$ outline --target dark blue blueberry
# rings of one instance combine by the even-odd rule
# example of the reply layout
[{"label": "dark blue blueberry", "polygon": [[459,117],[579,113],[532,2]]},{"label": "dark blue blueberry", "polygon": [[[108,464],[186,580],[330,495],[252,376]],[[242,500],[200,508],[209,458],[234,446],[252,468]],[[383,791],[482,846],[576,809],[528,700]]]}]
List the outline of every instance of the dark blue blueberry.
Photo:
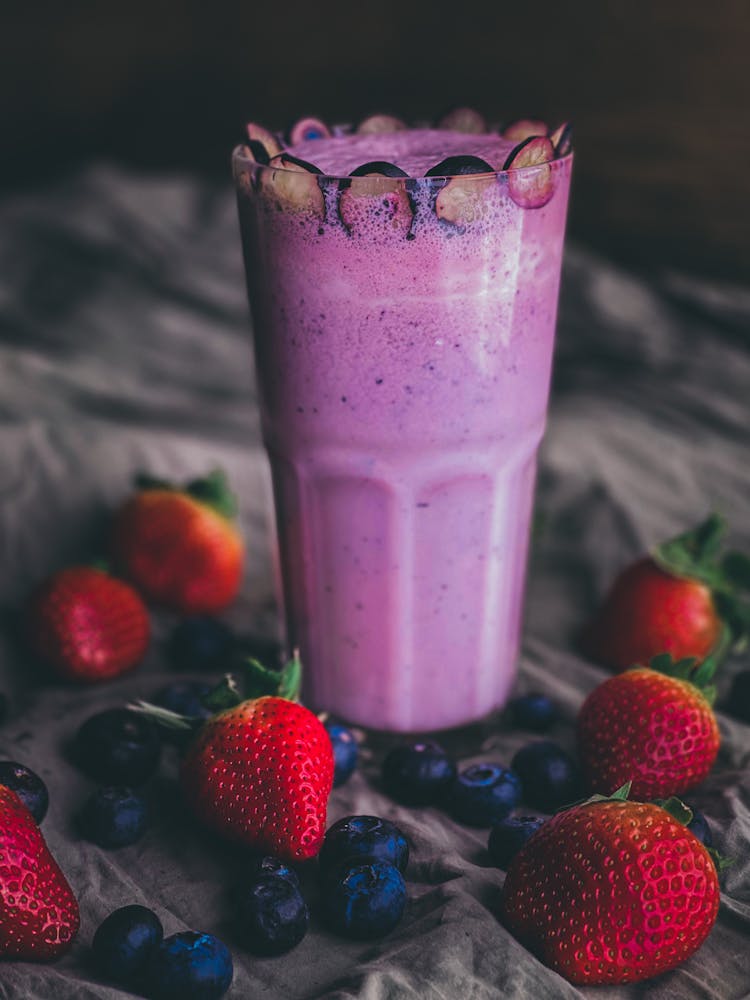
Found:
[{"label": "dark blue blueberry", "polygon": [[727,713],[744,722],[750,723],[750,671],[742,671],[734,676],[725,707]]},{"label": "dark blue blueberry", "polygon": [[233,966],[231,953],[223,942],[211,935],[187,931],[165,938],[153,954],[147,968],[145,983],[147,996],[153,1000],[218,1000],[229,990],[233,977]]},{"label": "dark blue blueberry", "polygon": [[319,863],[323,871],[330,870],[348,861],[355,863],[359,860],[384,861],[393,864],[403,872],[408,864],[409,852],[408,844],[402,832],[390,821],[367,815],[356,815],[343,818],[331,826],[327,832],[319,856]]},{"label": "dark blue blueberry", "polygon": [[437,743],[425,741],[394,747],[385,757],[382,769],[383,784],[387,792],[397,801],[406,805],[427,805],[439,802],[456,777],[456,768],[453,761]]},{"label": "dark blue blueberry", "polygon": [[333,930],[344,936],[359,939],[370,939],[384,936],[396,927],[403,915],[407,901],[406,887],[400,871],[393,865],[384,861],[376,861],[369,863],[357,864],[343,871],[331,872],[324,881],[321,891],[321,911],[326,924]]},{"label": "dark blue blueberry", "polygon": [[15,792],[33,816],[37,824],[41,823],[47,812],[49,801],[48,791],[44,782],[37,774],[22,764],[12,761],[0,761],[0,785],[4,785]]},{"label": "dark blue blueberry", "polygon": [[538,732],[543,732],[547,730],[557,721],[559,713],[555,702],[545,694],[534,692],[516,697],[509,704],[510,713],[513,724],[518,727]]},{"label": "dark blue blueberry", "polygon": [[309,912],[299,888],[286,879],[273,875],[265,875],[247,888],[238,901],[238,930],[243,942],[250,951],[259,955],[277,955],[287,952],[300,943],[307,931],[309,923]]},{"label": "dark blue blueberry", "polygon": [[96,931],[92,944],[93,955],[98,969],[103,976],[123,984],[133,984],[138,982],[151,955],[163,939],[163,929],[159,918],[148,908],[138,905],[129,905],[116,910],[105,919]]},{"label": "dark blue blueberry", "polygon": [[182,671],[217,671],[229,668],[236,640],[233,630],[219,620],[209,617],[196,617],[183,620],[174,629],[169,638],[167,648],[168,658],[174,667]]},{"label": "dark blue blueberry", "polygon": [[537,741],[526,745],[518,751],[511,762],[511,766],[521,779],[524,801],[531,806],[549,814],[581,797],[582,790],[578,769],[574,761],[561,747],[550,741]]},{"label": "dark blue blueberry", "polygon": [[283,861],[273,856],[268,855],[254,857],[246,866],[242,880],[244,884],[251,884],[262,878],[271,876],[286,880],[296,888],[299,888],[299,878],[296,872]]},{"label": "dark blue blueberry", "polygon": [[80,831],[84,838],[104,848],[117,848],[133,844],[143,836],[149,826],[149,817],[145,799],[131,789],[124,787],[106,787],[97,790],[87,801],[78,815],[78,823]]},{"label": "dark blue blueberry", "polygon": [[358,747],[357,742],[351,730],[345,726],[333,723],[327,723],[326,728],[332,744],[334,759],[334,777],[333,784],[335,788],[342,785],[349,779],[356,768],[358,757]]},{"label": "dark blue blueberry", "polygon": [[493,763],[479,763],[471,765],[459,773],[448,794],[448,804],[451,814],[459,821],[467,825],[485,827],[498,823],[508,815],[519,802],[521,794],[521,785],[516,773]]},{"label": "dark blue blueberry", "polygon": [[693,814],[693,818],[687,827],[707,848],[713,848],[713,835],[706,819],[702,812],[693,805],[689,803],[685,803],[691,810]]},{"label": "dark blue blueberry", "polygon": [[153,703],[172,712],[194,718],[204,719],[215,713],[204,706],[201,699],[207,695],[213,688],[212,684],[200,681],[176,681],[160,689],[152,698]]},{"label": "dark blue blueberry", "polygon": [[488,844],[488,850],[494,864],[503,869],[507,869],[514,856],[518,853],[528,840],[542,825],[545,820],[534,816],[519,816],[517,817],[508,817],[493,827],[490,833]]},{"label": "dark blue blueberry", "polygon": [[495,172],[493,167],[482,158],[472,155],[455,155],[448,157],[428,170],[424,176],[429,177],[448,177]]},{"label": "dark blue blueberry", "polygon": [[97,714],[89,718],[79,729],[75,739],[74,752],[76,763],[93,779],[103,783],[114,784],[139,785],[151,777],[158,767],[161,753],[161,744],[157,728],[153,722],[141,714],[127,709],[115,708]]}]

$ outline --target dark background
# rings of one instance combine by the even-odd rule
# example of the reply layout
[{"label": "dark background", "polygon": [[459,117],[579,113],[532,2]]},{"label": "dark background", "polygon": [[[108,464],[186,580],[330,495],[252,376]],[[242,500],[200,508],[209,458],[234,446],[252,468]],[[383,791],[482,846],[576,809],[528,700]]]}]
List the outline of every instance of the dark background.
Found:
[{"label": "dark background", "polygon": [[577,159],[571,233],[640,268],[679,266],[732,279],[750,276],[748,173],[750,163],[749,0],[636,0],[555,0],[429,3],[418,0],[227,2],[148,0],[40,3],[4,4],[0,13],[0,183],[11,190],[63,171],[86,157],[105,156],[147,167],[199,168],[228,179],[227,157],[247,117],[281,126],[308,112],[333,120],[352,120],[371,110],[389,110],[407,117],[431,116],[457,103],[473,104],[495,120],[537,115],[553,123],[569,118],[575,122]]}]

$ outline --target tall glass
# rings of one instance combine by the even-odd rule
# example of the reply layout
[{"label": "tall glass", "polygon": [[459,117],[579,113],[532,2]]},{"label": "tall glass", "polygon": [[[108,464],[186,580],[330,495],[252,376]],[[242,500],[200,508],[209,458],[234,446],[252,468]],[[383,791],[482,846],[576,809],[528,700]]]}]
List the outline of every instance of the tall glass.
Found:
[{"label": "tall glass", "polygon": [[241,146],[232,157],[253,323],[263,432],[273,477],[288,643],[299,646],[306,666],[305,701],[354,723],[382,730],[422,731],[465,725],[503,704],[513,683],[518,652],[537,450],[545,425],[572,155],[509,172],[447,178],[331,177],[260,165]]}]

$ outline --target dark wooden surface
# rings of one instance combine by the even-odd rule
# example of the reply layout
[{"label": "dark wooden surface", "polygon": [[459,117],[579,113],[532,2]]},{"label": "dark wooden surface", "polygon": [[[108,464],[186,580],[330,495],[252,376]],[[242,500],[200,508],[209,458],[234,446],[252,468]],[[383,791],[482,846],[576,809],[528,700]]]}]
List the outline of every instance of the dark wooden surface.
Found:
[{"label": "dark wooden surface", "polygon": [[533,113],[552,121],[573,118],[578,141],[571,232],[644,268],[678,266],[728,277],[750,278],[750,82],[750,3],[746,0],[657,0],[567,0],[443,2],[418,0],[206,3],[201,0],[129,0],[125,4],[40,1],[34,4],[6,4],[0,11],[0,176],[6,188],[102,152],[140,165],[197,166],[220,173],[246,116],[282,124],[307,111],[344,121],[369,110],[388,109],[406,116],[429,116],[456,103],[472,103],[494,119]]}]

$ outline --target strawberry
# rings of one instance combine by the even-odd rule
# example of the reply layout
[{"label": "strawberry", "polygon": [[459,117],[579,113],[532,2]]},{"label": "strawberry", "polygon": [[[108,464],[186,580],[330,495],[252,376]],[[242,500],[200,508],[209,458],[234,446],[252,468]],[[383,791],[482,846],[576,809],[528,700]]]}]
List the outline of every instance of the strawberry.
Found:
[{"label": "strawberry", "polygon": [[125,575],[148,599],[186,615],[214,613],[227,607],[237,595],[241,582],[244,552],[243,542],[234,521],[235,505],[223,473],[216,471],[204,479],[192,481],[181,489],[166,483],[145,477],[137,478],[138,492],[127,501],[116,516],[113,532],[113,549],[117,563]]},{"label": "strawberry", "polygon": [[149,642],[150,626],[147,611],[139,595],[128,585],[101,569],[87,566],[77,566],[60,571],[43,583],[31,597],[27,607],[26,626],[29,642],[35,653],[61,676],[72,680],[90,682],[108,680],[134,668],[143,658]]},{"label": "strawberry", "polygon": [[645,799],[682,794],[705,778],[714,764],[720,743],[719,731],[712,707],[716,690],[709,684],[716,664],[709,658],[697,669],[693,659],[674,662],[667,653],[652,660],[651,667],[635,668],[610,678],[596,688],[584,702],[577,719],[578,750],[585,779],[594,792],[609,793],[632,777],[633,795]]},{"label": "strawberry", "polygon": [[716,864],[703,844],[685,827],[693,814],[677,799],[658,805],[627,801],[627,785],[608,800],[600,796],[552,816],[529,840],[510,864],[503,890],[504,921],[509,930],[545,963],[569,981],[579,985],[614,984],[643,980],[670,970],[693,954],[707,937],[718,915],[719,887]]},{"label": "strawberry", "polygon": [[627,567],[616,579],[598,614],[583,636],[583,648],[593,659],[620,671],[636,664],[646,665],[656,656],[668,652],[677,660],[692,657],[700,662],[719,649],[722,654],[731,643],[740,639],[750,626],[750,614],[739,598],[738,591],[750,585],[750,560],[740,553],[730,553],[719,559],[726,524],[719,516],[713,515],[695,529],[661,544],[648,556]]},{"label": "strawberry", "polygon": [[14,791],[0,784],[0,958],[44,961],[59,957],[70,948],[79,928],[79,913],[77,901],[61,870],[52,856],[32,815]]},{"label": "strawberry", "polygon": [[[187,803],[203,824],[225,837],[261,853],[271,854],[289,862],[306,860],[317,854],[325,834],[327,802],[332,786],[334,765],[331,741],[321,721],[312,712],[295,701],[299,683],[300,662],[296,654],[281,672],[267,670],[252,659],[245,664],[246,675],[256,691],[272,689],[280,693],[244,699],[238,694],[236,682],[230,677],[204,700],[209,708],[226,707],[203,724],[182,760],[181,781]],[[193,725],[178,715],[140,703],[138,707],[166,724]]]}]

